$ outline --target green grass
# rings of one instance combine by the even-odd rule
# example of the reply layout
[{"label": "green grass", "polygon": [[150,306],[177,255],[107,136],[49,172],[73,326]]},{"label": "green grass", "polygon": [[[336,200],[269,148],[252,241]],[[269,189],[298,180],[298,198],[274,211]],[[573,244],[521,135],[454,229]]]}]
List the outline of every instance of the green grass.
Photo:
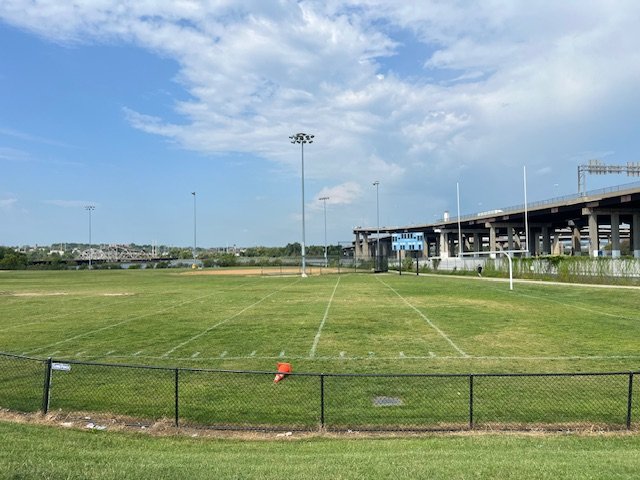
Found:
[{"label": "green grass", "polygon": [[640,465],[640,437],[636,435],[602,436],[552,435],[542,436],[504,435],[436,436],[410,438],[308,438],[298,439],[294,436],[282,441],[211,439],[180,437],[152,437],[142,434],[69,430],[33,425],[0,422],[0,478],[97,479],[146,478],[152,479],[171,478],[315,479],[319,478],[362,479],[390,478],[471,479],[565,479],[636,478]]},{"label": "green grass", "polygon": [[[274,370],[277,361],[291,361],[295,372],[353,373],[447,373],[639,371],[640,361],[637,339],[640,335],[640,290],[523,283],[510,292],[506,283],[478,279],[435,276],[346,274],[311,277],[258,277],[190,275],[186,271],[0,272],[0,351],[61,360],[211,369]],[[628,377],[475,377],[475,423],[480,425],[558,422],[625,425]],[[390,425],[405,428],[426,424],[466,426],[469,413],[469,379],[465,377],[355,378],[325,377],[325,420],[336,428]],[[315,429],[319,420],[319,377],[295,377],[274,386],[269,375],[238,375],[180,371],[180,416],[185,422],[244,425],[283,425]],[[53,372],[51,409],[105,411],[154,419],[174,416],[174,371],[73,365],[71,372]],[[0,406],[29,411],[40,409],[43,364],[4,358],[0,360]],[[400,407],[375,407],[371,400],[380,395],[402,399]],[[634,396],[634,421],[640,416],[640,394]],[[638,374],[634,389],[640,389]]]}]

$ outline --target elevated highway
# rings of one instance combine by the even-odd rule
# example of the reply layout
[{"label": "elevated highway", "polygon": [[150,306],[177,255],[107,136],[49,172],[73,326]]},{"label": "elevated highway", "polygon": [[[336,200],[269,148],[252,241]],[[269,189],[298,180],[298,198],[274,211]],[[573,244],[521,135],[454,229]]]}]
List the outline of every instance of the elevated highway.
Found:
[{"label": "elevated highway", "polygon": [[390,233],[423,232],[425,239],[425,250],[422,255],[444,258],[455,256],[460,252],[496,251],[502,248],[512,250],[526,250],[532,255],[563,254],[601,256],[603,245],[611,245],[611,257],[619,257],[621,253],[621,240],[628,238],[633,256],[640,259],[640,183],[634,183],[536,202],[511,207],[503,208],[458,217],[443,218],[433,223],[406,226],[380,227],[380,252],[376,252],[378,227],[355,227],[353,248],[356,258],[364,258],[389,255],[391,248]]}]

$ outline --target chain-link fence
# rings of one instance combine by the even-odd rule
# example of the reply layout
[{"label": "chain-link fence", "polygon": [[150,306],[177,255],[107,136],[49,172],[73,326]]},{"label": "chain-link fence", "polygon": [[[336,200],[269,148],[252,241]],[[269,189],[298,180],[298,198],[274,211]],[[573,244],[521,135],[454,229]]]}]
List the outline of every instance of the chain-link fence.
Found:
[{"label": "chain-link fence", "polygon": [[88,412],[120,416],[141,421],[167,420],[178,426],[202,426],[222,429],[307,430],[394,430],[399,431],[485,429],[577,428],[594,426],[613,429],[634,428],[640,424],[640,372],[537,374],[320,374],[291,373],[279,383],[273,383],[274,372],[230,371],[104,364],[65,360],[39,359],[0,353],[0,407],[19,412]]}]

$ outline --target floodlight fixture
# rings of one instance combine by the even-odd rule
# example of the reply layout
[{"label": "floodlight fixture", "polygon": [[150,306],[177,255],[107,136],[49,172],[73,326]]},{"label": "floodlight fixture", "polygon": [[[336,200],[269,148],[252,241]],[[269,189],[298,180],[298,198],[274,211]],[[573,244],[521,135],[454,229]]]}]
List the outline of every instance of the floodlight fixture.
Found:
[{"label": "floodlight fixture", "polygon": [[301,263],[302,263],[301,268],[302,269],[301,276],[306,278],[306,261],[305,238],[305,200],[304,167],[304,143],[313,143],[314,135],[301,132],[293,135],[289,136],[291,143],[301,145],[301,172],[302,194],[302,233],[301,256],[302,256]]}]

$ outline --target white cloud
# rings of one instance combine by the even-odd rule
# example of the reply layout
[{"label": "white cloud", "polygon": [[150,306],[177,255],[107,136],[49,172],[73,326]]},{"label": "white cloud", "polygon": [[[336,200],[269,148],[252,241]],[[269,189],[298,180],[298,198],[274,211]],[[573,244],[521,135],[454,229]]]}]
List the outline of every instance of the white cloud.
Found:
[{"label": "white cloud", "polygon": [[30,159],[30,155],[28,153],[21,150],[9,147],[4,147],[0,146],[0,161],[16,161],[21,162],[26,161]]},{"label": "white cloud", "polygon": [[[616,150],[617,138],[607,137],[595,144],[598,133],[612,122],[633,122],[640,104],[636,82],[640,75],[640,4],[631,0],[622,0],[614,5],[596,0],[577,2],[541,2],[497,0],[476,3],[431,1],[399,2],[392,0],[274,2],[190,1],[165,2],[100,0],[82,3],[51,0],[5,0],[0,7],[0,18],[57,42],[73,44],[112,42],[133,44],[175,60],[180,67],[176,80],[190,96],[174,104],[180,123],[126,107],[123,113],[134,128],[163,137],[188,149],[209,153],[233,151],[250,152],[294,170],[299,168],[299,156],[286,138],[300,130],[316,134],[316,142],[308,147],[308,177],[339,186],[327,195],[353,202],[359,194],[357,184],[376,179],[404,190],[424,187],[422,178],[454,177],[464,171],[477,173],[515,163],[530,163],[535,171],[551,164],[557,167],[584,150]],[[415,36],[418,68],[409,73],[385,67],[387,60],[402,53],[396,31]],[[441,182],[433,180],[431,196],[443,192]]]},{"label": "white cloud", "polygon": [[[329,197],[327,201],[326,200],[327,205],[349,205],[359,200],[362,194],[363,189],[357,182],[347,182],[342,184],[331,187],[325,187],[320,190],[316,196],[318,198]],[[313,202],[312,204],[317,208],[322,208],[322,202]]]},{"label": "white cloud", "polygon": [[15,205],[16,205],[18,201],[17,198],[3,198],[5,199],[0,199],[0,209],[7,210],[11,209]]},{"label": "white cloud", "polygon": [[44,203],[46,204],[55,206],[63,208],[83,208],[88,205],[96,205],[96,203],[94,202],[79,200],[45,200]]}]

